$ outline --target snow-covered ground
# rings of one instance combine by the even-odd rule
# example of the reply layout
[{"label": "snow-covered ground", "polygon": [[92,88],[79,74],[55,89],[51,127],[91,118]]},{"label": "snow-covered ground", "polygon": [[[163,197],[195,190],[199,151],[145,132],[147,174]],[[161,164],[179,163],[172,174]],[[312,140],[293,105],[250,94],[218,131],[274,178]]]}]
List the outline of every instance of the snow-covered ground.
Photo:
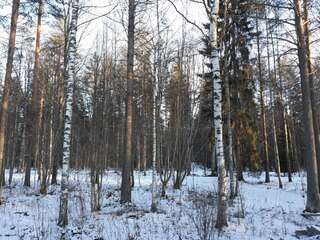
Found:
[{"label": "snow-covered ground", "polygon": [[[212,221],[216,216],[215,191],[216,193],[217,177],[206,177],[201,169],[196,168],[191,176],[187,177],[180,191],[173,191],[171,182],[167,193],[168,197],[159,201],[159,213],[153,213],[149,211],[151,203],[151,175],[149,171],[145,177],[142,173],[135,172],[135,186],[132,193],[132,206],[121,206],[119,202],[121,175],[115,171],[107,171],[103,180],[102,211],[95,213],[90,213],[90,193],[89,174],[85,171],[71,173],[72,192],[69,198],[69,226],[64,238],[69,239],[94,239],[119,240],[126,239],[155,240],[204,239],[205,232],[204,227],[213,232],[212,239],[254,240],[263,239],[285,240],[296,239],[295,231],[304,229],[308,226],[320,226],[320,217],[310,217],[306,218],[301,215],[304,209],[305,201],[305,176],[294,175],[294,183],[288,183],[287,179],[283,176],[284,188],[278,189],[276,177],[273,173],[270,184],[263,184],[263,175],[256,176],[245,174],[247,182],[241,184],[240,189],[241,194],[231,205],[228,211],[229,219],[229,225],[223,232],[219,233],[213,228]],[[30,189],[23,187],[23,174],[15,174],[13,187],[3,189],[4,204],[0,206],[0,239],[39,239],[54,240],[61,239],[62,229],[56,226],[59,204],[59,186],[50,186],[47,196],[38,195],[39,186],[36,180]]]}]

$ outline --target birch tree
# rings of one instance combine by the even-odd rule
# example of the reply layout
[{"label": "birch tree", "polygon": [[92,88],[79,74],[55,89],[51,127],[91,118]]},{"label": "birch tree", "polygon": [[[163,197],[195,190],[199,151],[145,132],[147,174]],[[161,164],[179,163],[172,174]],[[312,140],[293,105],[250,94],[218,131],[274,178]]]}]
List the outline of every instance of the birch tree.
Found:
[{"label": "birch tree", "polygon": [[62,174],[61,184],[60,203],[58,226],[65,227],[68,223],[68,208],[69,174],[70,156],[71,134],[72,113],[73,93],[75,73],[76,44],[77,25],[79,8],[79,0],[73,0],[72,5],[72,13],[70,25],[70,30],[69,34],[68,43],[67,62],[68,60],[67,69],[68,73],[65,80],[66,89],[66,93],[65,100],[66,109],[64,121],[64,134],[63,151]]},{"label": "birch tree", "polygon": [[220,75],[220,53],[218,41],[217,31],[218,26],[219,0],[211,0],[210,30],[211,56],[212,69],[213,93],[213,106],[214,118],[215,140],[215,144],[217,160],[218,170],[218,210],[217,215],[216,228],[221,229],[227,225],[227,218],[226,214],[227,208],[227,185],[225,163],[224,153],[223,138],[222,110],[222,83]]},{"label": "birch tree", "polygon": [[157,120],[156,122],[157,117],[158,103],[159,102],[158,98],[160,75],[161,66],[160,63],[160,32],[159,5],[159,1],[157,0],[156,3],[157,26],[157,34],[156,51],[155,56],[156,54],[156,63],[157,63],[155,67],[156,72],[155,75],[155,80],[153,92],[154,101],[153,116],[153,149],[152,170],[152,198],[151,211],[154,212],[157,210],[156,191],[156,177],[157,171],[156,173],[157,155]]}]

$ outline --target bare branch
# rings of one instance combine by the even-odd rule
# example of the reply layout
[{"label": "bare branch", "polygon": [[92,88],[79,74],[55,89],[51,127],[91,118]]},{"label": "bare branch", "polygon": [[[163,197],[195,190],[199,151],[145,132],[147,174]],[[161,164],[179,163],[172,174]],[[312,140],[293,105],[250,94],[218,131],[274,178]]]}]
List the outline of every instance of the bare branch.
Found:
[{"label": "bare branch", "polygon": [[181,13],[173,2],[172,0],[166,0],[171,3],[171,4],[175,9],[176,12],[185,19],[185,21],[194,26],[201,32],[204,37],[206,37],[207,36],[201,28],[202,27],[199,27],[196,23],[191,21],[182,13]]}]

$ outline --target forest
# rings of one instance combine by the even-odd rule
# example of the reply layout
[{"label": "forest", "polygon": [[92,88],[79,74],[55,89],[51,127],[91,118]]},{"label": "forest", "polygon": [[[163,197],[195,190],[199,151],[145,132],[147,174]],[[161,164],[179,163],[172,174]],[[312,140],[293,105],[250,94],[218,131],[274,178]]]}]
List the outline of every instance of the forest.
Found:
[{"label": "forest", "polygon": [[55,240],[217,240],[269,240],[320,239],[320,0],[0,0],[0,240],[32,239]]}]

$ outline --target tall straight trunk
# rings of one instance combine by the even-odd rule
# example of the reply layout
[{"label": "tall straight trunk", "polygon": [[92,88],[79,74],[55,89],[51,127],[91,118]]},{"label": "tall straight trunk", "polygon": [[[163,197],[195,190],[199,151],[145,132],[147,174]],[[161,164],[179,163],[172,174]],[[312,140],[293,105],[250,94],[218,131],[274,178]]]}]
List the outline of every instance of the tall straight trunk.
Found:
[{"label": "tall straight trunk", "polygon": [[[274,52],[273,50],[274,68],[274,79],[272,79],[271,72],[270,60],[269,41],[269,34],[268,25],[266,22],[267,36],[267,53],[268,71],[268,75],[270,83],[269,88],[271,107],[271,121],[272,127],[271,125],[272,132],[273,144],[275,159],[275,168],[277,175],[278,179],[279,189],[283,187],[280,174],[281,174],[280,163],[278,145],[277,137],[277,133],[275,123],[275,107],[274,102],[275,104],[275,99],[274,95],[276,84],[276,76],[277,78],[276,72],[275,57]],[[274,51],[273,39],[272,35],[271,37],[272,45]]]},{"label": "tall straight trunk", "polygon": [[[21,140],[20,153],[18,157],[18,163],[17,170],[19,173],[23,171],[24,167],[24,163],[25,149],[25,140],[26,136],[25,138],[26,121],[24,121],[23,120],[23,123],[21,125],[22,128],[21,133],[22,131],[21,136]],[[25,117],[24,118],[24,120],[25,120]],[[25,115],[24,113],[24,116],[25,116]],[[24,112],[25,113],[25,110]]]},{"label": "tall straight trunk", "polygon": [[226,75],[225,78],[225,93],[226,97],[227,113],[227,119],[228,139],[228,151],[229,169],[230,189],[230,199],[234,199],[237,195],[235,181],[236,181],[234,171],[233,143],[233,129],[231,115],[231,106],[230,99],[231,97],[230,92],[230,88],[229,79]]},{"label": "tall straight trunk", "polygon": [[160,33],[159,4],[159,0],[156,1],[157,23],[157,36],[156,51],[155,56],[156,54],[155,75],[155,79],[153,91],[154,102],[153,111],[153,150],[152,171],[152,199],[151,210],[152,212],[156,212],[157,208],[156,193],[156,178],[157,168],[156,170],[157,159],[159,159],[159,155],[157,149],[157,144],[159,139],[157,135],[157,131],[158,101],[158,92],[160,77],[160,72],[161,68],[160,63]]},{"label": "tall straight trunk", "polygon": [[[292,182],[292,161],[290,156],[289,135],[289,128],[287,122],[287,116],[285,110],[285,108],[283,112],[284,124],[285,137],[286,147],[286,156],[287,162],[288,180],[290,182]],[[284,108],[286,107],[284,106],[283,106]]]},{"label": "tall straight trunk", "polygon": [[[148,146],[147,141],[147,136],[148,130],[147,125],[148,125],[146,121],[146,117],[145,116],[144,118],[144,122],[143,139],[143,153],[142,168],[144,172],[144,176],[146,176],[147,160],[147,150]],[[146,116],[146,114],[144,115]]]},{"label": "tall straight trunk", "polygon": [[[229,169],[230,189],[230,199],[234,199],[237,195],[235,181],[236,181],[234,172],[234,168],[233,143],[233,134],[232,117],[231,100],[230,102],[231,97],[230,88],[230,76],[228,72],[227,65],[226,63],[225,66],[223,70],[224,74],[225,88],[226,108],[227,114],[227,125],[228,145],[228,157]],[[225,15],[226,13],[228,11],[225,11]],[[225,20],[225,21],[227,25],[227,21]]]},{"label": "tall straight trunk", "polygon": [[258,18],[256,18],[256,22],[257,40],[258,61],[259,81],[259,92],[260,102],[261,120],[262,136],[265,165],[265,182],[268,183],[270,182],[270,177],[269,173],[270,169],[270,165],[268,147],[268,139],[267,135],[266,118],[265,109],[264,96],[264,92],[265,84],[264,80],[262,76],[261,59],[260,43],[259,28],[258,22]]},{"label": "tall straight trunk", "polygon": [[288,133],[289,143],[290,141],[291,156],[292,162],[291,167],[292,171],[295,171],[296,169],[297,161],[296,146],[294,134],[295,134],[294,131],[293,127],[291,123],[288,118],[287,125]]},{"label": "tall straight trunk", "polygon": [[130,180],[132,163],[132,144],[133,122],[133,92],[134,70],[134,42],[135,20],[135,10],[136,6],[135,0],[129,0],[128,23],[128,41],[127,64],[127,101],[126,126],[127,130],[126,135],[126,154],[125,158],[123,162],[122,171],[121,194],[121,203],[126,203],[131,202],[131,184]]},{"label": "tall straight trunk", "polygon": [[41,131],[39,139],[39,144],[41,152],[39,152],[40,162],[41,162],[40,169],[41,173],[40,184],[40,193],[43,194],[47,194],[47,184],[49,168],[51,153],[51,148],[52,136],[51,138],[52,133],[51,129],[52,121],[52,112],[50,107],[46,105],[43,109],[42,117],[41,122],[42,122],[41,127]]},{"label": "tall straight trunk", "polygon": [[307,60],[308,74],[310,85],[310,94],[312,110],[313,123],[314,131],[314,135],[316,151],[317,162],[318,172],[318,177],[319,189],[320,187],[320,149],[319,128],[319,117],[317,109],[315,96],[314,81],[314,70],[312,64],[312,55],[310,45],[310,41],[309,20],[309,13],[308,15],[309,0],[304,0],[303,9],[304,7],[304,21],[305,19],[304,28],[304,32],[306,40]]},{"label": "tall straight trunk", "polygon": [[5,155],[4,157],[7,127],[9,104],[11,91],[12,79],[13,59],[15,50],[16,38],[17,23],[19,12],[20,0],[13,0],[12,7],[11,23],[8,50],[5,78],[3,91],[1,107],[0,130],[0,186],[0,190],[1,190],[5,173],[5,161],[4,163]]},{"label": "tall straight trunk", "polygon": [[[215,176],[217,175],[216,168],[216,153],[214,141],[212,141],[211,158],[211,176]],[[212,128],[212,131],[214,131],[214,128]]]},{"label": "tall straight trunk", "polygon": [[[236,159],[234,156],[233,141],[234,143],[233,134],[233,124],[231,102],[231,97],[232,99],[230,88],[230,75],[228,70],[229,60],[229,51],[228,47],[225,51],[225,55],[224,58],[225,60],[223,70],[225,85],[225,93],[226,105],[227,117],[228,151],[229,172],[230,186],[230,199],[234,199],[237,195],[236,180],[237,180],[235,172],[234,160]],[[224,10],[224,28],[229,25],[228,7],[229,7],[227,3]],[[234,46],[234,35],[230,43]],[[224,34],[222,37],[222,42],[226,42]],[[232,56],[230,56],[231,58],[232,60]],[[230,30],[233,32],[235,31]]]},{"label": "tall straight trunk", "polygon": [[[91,155],[89,164],[91,172],[90,174],[91,178],[90,177],[91,187],[91,212],[99,211],[101,208],[100,199],[101,193],[100,189],[101,184],[100,179],[100,174],[103,165],[101,152],[100,150],[102,147],[101,139],[106,139],[100,135],[100,129],[106,129],[102,126],[104,112],[103,103],[99,102],[100,95],[102,95],[98,92],[98,88],[102,88],[106,85],[101,86],[101,84],[98,79],[98,70],[99,66],[95,66],[94,79],[93,102],[93,112],[90,130],[90,149]],[[106,93],[105,92],[104,88],[102,92]]]},{"label": "tall straight trunk", "polygon": [[41,26],[42,16],[43,4],[42,0],[39,0],[37,24],[36,36],[35,57],[32,85],[32,94],[31,105],[27,109],[27,116],[26,118],[28,127],[26,129],[26,144],[28,151],[25,155],[25,159],[26,165],[25,173],[24,186],[30,186],[31,168],[32,162],[36,163],[37,159],[37,154],[39,146],[39,138],[38,134],[39,128],[40,103],[40,58],[40,48]]},{"label": "tall straight trunk", "polygon": [[[52,127],[54,132],[52,138],[53,136],[53,143],[52,141],[53,147],[52,156],[52,173],[51,184],[57,184],[57,180],[58,168],[60,162],[63,155],[64,154],[60,154],[63,152],[63,134],[64,112],[64,94],[63,79],[59,76],[56,83],[57,85],[57,98],[54,98],[54,113],[53,118],[54,118]],[[60,56],[58,62],[60,63]]]},{"label": "tall straight trunk", "polygon": [[274,95],[274,86],[270,88],[270,101],[272,102],[271,106],[272,110],[272,132],[273,141],[275,158],[275,169],[277,174],[278,180],[279,188],[283,188],[281,177],[280,161],[279,156],[278,143],[277,138],[277,134],[275,122],[275,110],[274,100],[275,102]]},{"label": "tall straight trunk", "polygon": [[[292,182],[291,167],[290,151],[289,146],[289,141],[288,130],[287,121],[286,106],[284,100],[283,94],[284,94],[282,75],[281,66],[281,57],[279,53],[279,43],[277,40],[276,44],[277,56],[278,73],[279,81],[279,85],[278,98],[280,101],[281,107],[281,111],[283,123],[284,132],[285,136],[285,151],[287,164],[288,180],[290,182]],[[276,29],[276,39],[278,36],[278,26]],[[276,64],[274,63],[275,73],[276,71]],[[274,51],[274,45],[273,48],[273,53],[275,56]]]},{"label": "tall straight trunk", "polygon": [[218,43],[218,37],[217,35],[218,31],[217,26],[219,10],[219,0],[215,0],[211,7],[210,26],[210,32],[211,56],[212,70],[213,92],[214,100],[213,105],[214,117],[215,139],[216,152],[218,169],[218,207],[216,224],[216,228],[221,229],[227,225],[227,187],[226,174],[224,153],[223,138],[222,108],[222,82],[220,76],[220,51]]},{"label": "tall straight trunk", "polygon": [[303,119],[305,143],[306,148],[304,157],[306,162],[307,174],[307,194],[306,211],[311,212],[320,212],[320,199],[318,178],[318,174],[317,161],[315,139],[313,118],[312,111],[311,94],[310,85],[308,77],[308,54],[304,27],[304,23],[301,9],[301,0],[294,0],[295,20],[295,24],[298,42],[298,51],[300,74],[302,91],[303,111]]},{"label": "tall straight trunk", "polygon": [[65,79],[66,89],[66,96],[65,98],[66,102],[65,104],[66,108],[64,122],[64,131],[63,152],[62,173],[61,184],[60,203],[58,225],[64,228],[68,223],[68,202],[69,180],[70,152],[71,138],[72,109],[73,101],[73,97],[75,76],[76,44],[77,26],[79,7],[79,0],[74,0],[72,3],[72,15],[71,19],[68,45],[68,52],[67,56],[68,60],[67,69],[68,70],[67,79]]},{"label": "tall straight trunk", "polygon": [[[290,182],[292,182],[292,176],[291,171],[292,173],[291,166],[291,161],[290,154],[289,141],[288,128],[287,119],[286,108],[283,97],[283,86],[282,79],[281,68],[280,57],[278,57],[278,62],[280,86],[280,99],[283,122],[284,131],[285,137],[285,151],[287,164],[288,180]],[[279,51],[276,52],[279,54]]]},{"label": "tall straight trunk", "polygon": [[12,120],[8,120],[13,122],[13,130],[12,128],[11,133],[12,143],[11,141],[12,147],[10,153],[10,161],[9,180],[9,185],[11,185],[13,177],[13,174],[15,162],[17,154],[17,143],[19,132],[18,127],[19,129],[19,124],[18,120],[19,116],[19,109],[17,106],[18,98],[15,94],[13,102]]},{"label": "tall straight trunk", "polygon": [[[272,32],[271,33],[272,53],[273,57],[274,77],[274,79],[271,78],[272,82],[271,87],[272,100],[271,104],[272,108],[272,124],[273,130],[274,136],[273,134],[274,142],[274,146],[276,158],[276,165],[275,165],[278,178],[279,185],[279,189],[283,187],[281,177],[281,168],[279,152],[278,145],[277,134],[275,120],[275,114],[276,116],[275,109],[275,92],[277,91],[277,87],[276,83],[277,79],[277,71],[275,50]],[[279,76],[280,81],[281,83],[280,74]],[[280,68],[279,71],[280,73]]]}]

